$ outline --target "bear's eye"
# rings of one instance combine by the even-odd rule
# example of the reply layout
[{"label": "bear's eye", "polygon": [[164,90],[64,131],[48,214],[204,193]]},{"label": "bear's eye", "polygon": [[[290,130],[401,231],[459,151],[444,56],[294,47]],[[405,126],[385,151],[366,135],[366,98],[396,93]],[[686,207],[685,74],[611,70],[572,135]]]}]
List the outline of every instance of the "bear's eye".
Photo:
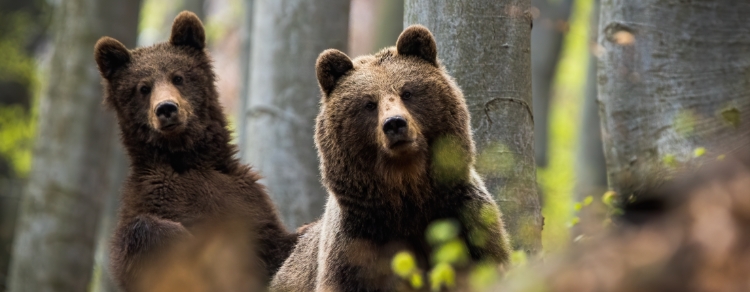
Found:
[{"label": "bear's eye", "polygon": [[410,99],[412,95],[411,92],[407,91],[406,91],[404,92],[403,92],[401,96],[403,100],[408,100]]},{"label": "bear's eye", "polygon": [[374,102],[367,102],[365,105],[365,109],[369,110],[371,111],[376,109],[377,108],[377,104]]},{"label": "bear's eye", "polygon": [[183,82],[183,78],[180,76],[174,76],[172,80],[173,84],[176,85],[182,85]]},{"label": "bear's eye", "polygon": [[148,86],[141,86],[139,90],[143,95],[147,95],[151,92],[151,88]]}]

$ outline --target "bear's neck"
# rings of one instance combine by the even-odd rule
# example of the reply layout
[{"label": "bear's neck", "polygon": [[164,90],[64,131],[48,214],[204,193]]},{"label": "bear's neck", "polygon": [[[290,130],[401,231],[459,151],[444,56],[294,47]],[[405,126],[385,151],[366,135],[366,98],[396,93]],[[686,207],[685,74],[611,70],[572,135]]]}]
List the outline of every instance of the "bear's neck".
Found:
[{"label": "bear's neck", "polygon": [[430,222],[443,218],[457,218],[466,200],[477,187],[472,184],[470,178],[446,181],[437,177],[431,169],[429,159],[423,169],[424,178],[417,181],[417,184],[402,188],[395,188],[389,185],[390,180],[374,174],[371,166],[351,164],[341,165],[335,169],[326,168],[328,178],[340,178],[338,179],[326,179],[326,185],[335,196],[343,216],[341,224],[344,232],[353,237],[371,240],[376,243],[384,243],[395,240],[423,240],[425,229]]},{"label": "bear's neck", "polygon": [[455,219],[459,218],[466,202],[476,188],[469,182],[453,183],[449,186],[443,185],[439,186],[433,185],[426,188],[428,192],[426,198],[402,197],[400,201],[394,204],[379,202],[372,200],[350,200],[341,198],[353,198],[356,194],[351,191],[346,191],[336,199],[341,211],[342,217],[341,226],[344,233],[354,238],[366,239],[378,244],[385,244],[396,241],[405,241],[418,244],[424,240],[425,232],[428,225],[436,220],[450,218]]},{"label": "bear's neck", "polygon": [[[123,129],[123,142],[131,160],[132,168],[137,169],[152,169],[170,167],[179,173],[195,169],[214,169],[224,172],[230,172],[238,167],[239,161],[233,156],[236,152],[236,146],[231,144],[230,132],[221,121],[211,121],[204,129],[182,135],[178,139],[151,141],[147,139],[130,139],[130,137],[150,137],[146,133],[127,133]],[[149,131],[149,129],[140,129],[133,132]]]}]

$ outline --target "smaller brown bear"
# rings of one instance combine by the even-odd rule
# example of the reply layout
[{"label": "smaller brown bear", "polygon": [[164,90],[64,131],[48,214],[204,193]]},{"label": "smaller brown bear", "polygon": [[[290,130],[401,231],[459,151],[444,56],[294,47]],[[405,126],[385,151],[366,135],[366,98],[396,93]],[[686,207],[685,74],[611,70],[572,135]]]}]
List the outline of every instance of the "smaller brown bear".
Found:
[{"label": "smaller brown bear", "polygon": [[462,93],[438,61],[435,39],[424,26],[415,25],[408,28],[399,36],[396,47],[387,48],[376,54],[351,59],[339,50],[326,50],[319,56],[316,66],[318,80],[322,91],[321,109],[317,117],[315,139],[321,161],[323,181],[329,193],[327,205],[321,220],[304,227],[299,242],[271,283],[271,291],[381,291],[410,290],[390,270],[390,261],[397,252],[406,250],[413,254],[419,267],[424,271],[429,265],[432,248],[425,238],[425,232],[429,224],[435,220],[451,218],[460,222],[462,229],[460,236],[467,241],[469,255],[473,261],[504,263],[509,259],[509,246],[497,205],[474,170],[474,145],[470,128],[470,116]]},{"label": "smaller brown bear", "polygon": [[234,158],[236,147],[230,143],[230,133],[218,99],[213,68],[205,46],[205,33],[201,21],[192,12],[181,12],[174,21],[169,42],[128,51],[118,40],[107,37],[100,38],[95,47],[95,56],[105,87],[105,104],[116,113],[121,132],[122,142],[130,158],[130,172],[122,191],[122,206],[112,245],[112,271],[117,282],[128,291],[143,291],[141,273],[153,263],[153,258],[166,252],[162,249],[176,242],[184,242],[198,230],[214,229],[222,227],[211,225],[240,221],[247,230],[246,246],[252,246],[247,264],[266,281],[276,272],[296,243],[296,236],[287,232],[263,186],[257,183],[260,176]]}]

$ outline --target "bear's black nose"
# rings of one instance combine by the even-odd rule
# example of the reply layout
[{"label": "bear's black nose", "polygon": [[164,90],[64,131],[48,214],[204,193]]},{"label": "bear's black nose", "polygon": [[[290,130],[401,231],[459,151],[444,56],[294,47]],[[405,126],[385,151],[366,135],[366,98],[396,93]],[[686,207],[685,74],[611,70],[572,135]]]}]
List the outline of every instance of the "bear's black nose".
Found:
[{"label": "bear's black nose", "polygon": [[388,136],[395,136],[406,133],[407,128],[407,121],[403,117],[399,116],[394,116],[386,119],[384,123],[383,128],[384,133]]},{"label": "bear's black nose", "polygon": [[156,112],[157,117],[161,119],[170,119],[178,110],[178,105],[173,102],[169,101],[165,101],[157,105]]}]

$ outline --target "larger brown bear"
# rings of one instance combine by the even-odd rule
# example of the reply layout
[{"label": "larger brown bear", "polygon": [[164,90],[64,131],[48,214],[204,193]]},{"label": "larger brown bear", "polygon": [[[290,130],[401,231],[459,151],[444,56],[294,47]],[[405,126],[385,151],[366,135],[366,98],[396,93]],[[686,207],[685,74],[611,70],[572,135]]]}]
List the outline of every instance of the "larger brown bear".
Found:
[{"label": "larger brown bear", "polygon": [[205,47],[205,33],[202,23],[194,13],[182,12],[174,19],[170,41],[130,51],[114,38],[102,37],[95,46],[95,58],[105,85],[105,104],[116,112],[124,145],[131,161],[130,173],[123,188],[121,213],[112,244],[112,267],[115,279],[127,290],[145,290],[139,286],[139,276],[155,255],[165,253],[159,249],[172,243],[188,240],[201,225],[241,221],[248,229],[247,244],[252,245],[254,252],[250,255],[238,254],[237,257],[247,256],[256,257],[251,263],[259,262],[267,282],[296,244],[296,236],[287,232],[263,186],[257,183],[259,176],[235,158],[236,147],[230,143],[230,133],[218,99],[212,63]]},{"label": "larger brown bear", "polygon": [[413,254],[422,270],[428,269],[431,249],[425,238],[425,229],[431,221],[444,218],[456,218],[463,227],[462,237],[467,239],[470,256],[474,261],[507,262],[509,255],[509,246],[497,206],[474,170],[474,145],[471,134],[469,113],[462,93],[438,61],[435,39],[425,27],[416,25],[408,28],[400,35],[396,47],[387,48],[374,55],[359,57],[353,60],[338,50],[326,50],[319,57],[316,65],[317,75],[322,94],[321,110],[317,118],[315,139],[321,161],[323,181],[329,193],[327,205],[321,220],[305,227],[296,248],[273,279],[271,286],[272,291],[392,291],[404,288],[388,266],[395,252],[407,250]]}]

